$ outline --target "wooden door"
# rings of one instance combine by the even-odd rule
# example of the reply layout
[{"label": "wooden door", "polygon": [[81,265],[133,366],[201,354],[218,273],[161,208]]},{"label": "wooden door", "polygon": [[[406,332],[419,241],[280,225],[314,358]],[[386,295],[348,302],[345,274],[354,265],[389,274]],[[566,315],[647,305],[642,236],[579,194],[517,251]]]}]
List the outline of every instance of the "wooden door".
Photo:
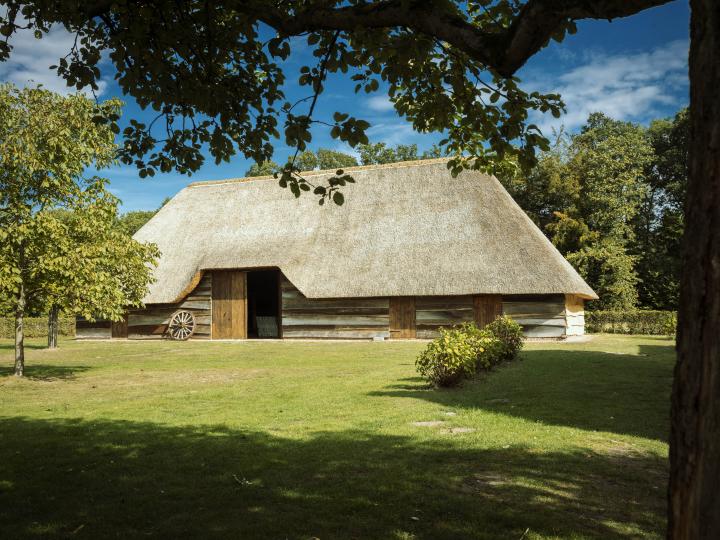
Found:
[{"label": "wooden door", "polygon": [[212,339],[247,339],[247,272],[230,270],[228,271],[214,271],[212,279]]},{"label": "wooden door", "polygon": [[389,302],[389,327],[391,339],[410,339],[416,337],[416,324],[415,301],[415,297],[390,297]]},{"label": "wooden door", "polygon": [[477,295],[473,297],[474,315],[475,321],[478,327],[482,328],[495,320],[495,319],[502,314],[502,295]]},{"label": "wooden door", "polygon": [[128,314],[125,314],[121,321],[111,321],[111,338],[128,338]]}]

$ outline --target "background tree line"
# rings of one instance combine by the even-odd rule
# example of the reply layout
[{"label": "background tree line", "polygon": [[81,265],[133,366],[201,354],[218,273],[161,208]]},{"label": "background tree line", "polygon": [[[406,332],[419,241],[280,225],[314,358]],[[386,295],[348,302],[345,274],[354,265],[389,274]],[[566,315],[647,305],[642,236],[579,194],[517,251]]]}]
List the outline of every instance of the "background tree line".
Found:
[{"label": "background tree line", "polygon": [[671,118],[652,121],[648,127],[613,119],[601,113],[592,113],[576,135],[558,134],[552,148],[541,156],[538,164],[527,174],[522,174],[512,167],[500,179],[518,203],[596,291],[601,298],[589,305],[591,309],[615,309],[628,310],[636,308],[675,310],[678,304],[681,257],[680,244],[683,232],[683,211],[687,181],[688,131],[688,114],[686,108]]}]

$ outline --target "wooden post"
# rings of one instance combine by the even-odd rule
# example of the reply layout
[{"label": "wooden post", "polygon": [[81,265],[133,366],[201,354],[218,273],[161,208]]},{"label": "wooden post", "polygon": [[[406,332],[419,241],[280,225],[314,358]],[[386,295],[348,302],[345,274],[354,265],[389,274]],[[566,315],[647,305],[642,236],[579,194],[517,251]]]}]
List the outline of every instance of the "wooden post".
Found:
[{"label": "wooden post", "polygon": [[583,335],[585,327],[584,314],[584,300],[578,296],[573,294],[567,294],[565,297],[565,307],[566,325],[565,336],[572,336]]},{"label": "wooden post", "polygon": [[416,338],[416,322],[415,297],[389,297],[389,330],[391,339],[411,339]]},{"label": "wooden post", "polygon": [[479,328],[483,328],[495,320],[498,316],[502,315],[502,295],[474,295],[473,300],[474,314],[475,322]]}]

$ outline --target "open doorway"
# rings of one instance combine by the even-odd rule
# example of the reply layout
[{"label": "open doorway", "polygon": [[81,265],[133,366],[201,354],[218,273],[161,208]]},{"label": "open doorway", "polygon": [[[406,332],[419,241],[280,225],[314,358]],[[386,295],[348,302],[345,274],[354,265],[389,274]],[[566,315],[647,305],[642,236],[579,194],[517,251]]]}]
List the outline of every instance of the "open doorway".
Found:
[{"label": "open doorway", "polygon": [[279,272],[275,270],[247,271],[247,298],[248,320],[248,338],[280,338],[280,291]]}]

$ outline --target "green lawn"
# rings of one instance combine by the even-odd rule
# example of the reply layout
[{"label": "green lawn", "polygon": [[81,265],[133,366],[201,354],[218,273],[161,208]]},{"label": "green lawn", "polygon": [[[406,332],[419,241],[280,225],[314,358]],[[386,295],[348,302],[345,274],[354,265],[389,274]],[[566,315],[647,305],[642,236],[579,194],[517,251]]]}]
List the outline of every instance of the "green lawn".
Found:
[{"label": "green lawn", "polygon": [[62,342],[59,351],[43,350],[37,340],[27,354],[27,379],[12,377],[12,342],[0,339],[0,537],[139,538],[424,538],[519,538],[664,537],[668,413],[674,351],[671,340],[650,337],[600,336],[585,344],[528,344],[521,360],[457,390],[429,390],[415,374],[414,359],[422,343],[268,342]]}]

